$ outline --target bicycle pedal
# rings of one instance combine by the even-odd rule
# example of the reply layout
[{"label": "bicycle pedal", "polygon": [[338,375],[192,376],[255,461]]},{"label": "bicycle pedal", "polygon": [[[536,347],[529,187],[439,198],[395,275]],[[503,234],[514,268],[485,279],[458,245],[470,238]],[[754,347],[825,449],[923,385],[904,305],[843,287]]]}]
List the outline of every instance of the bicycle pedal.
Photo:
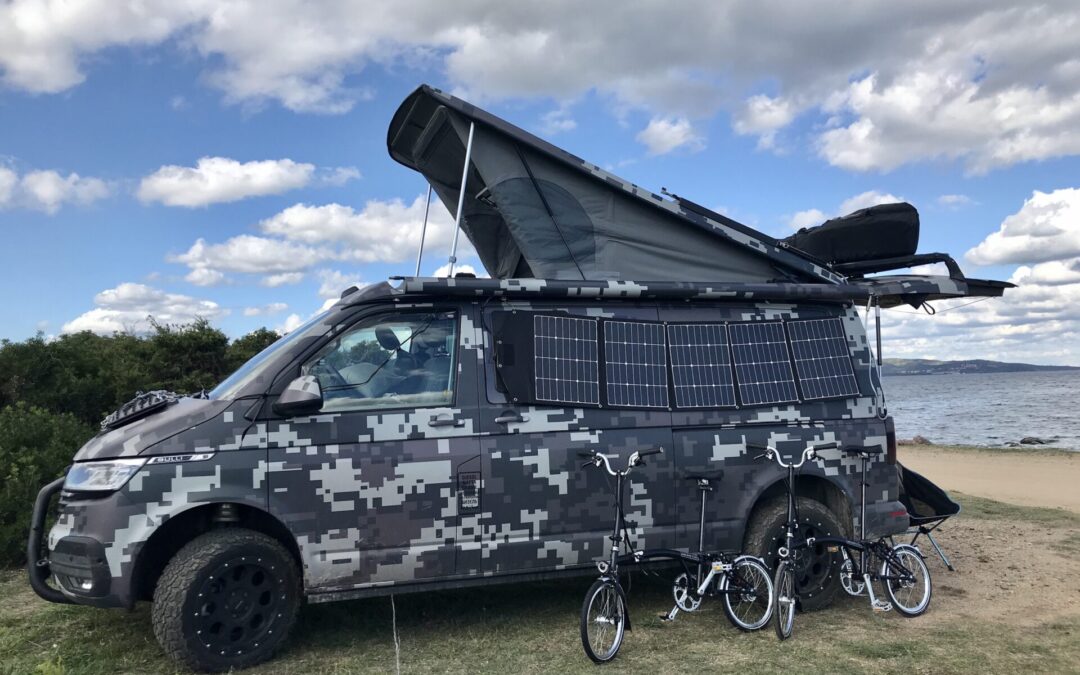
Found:
[{"label": "bicycle pedal", "polygon": [[880,600],[875,600],[872,604],[873,610],[877,612],[887,612],[892,610],[892,604],[888,602]]}]

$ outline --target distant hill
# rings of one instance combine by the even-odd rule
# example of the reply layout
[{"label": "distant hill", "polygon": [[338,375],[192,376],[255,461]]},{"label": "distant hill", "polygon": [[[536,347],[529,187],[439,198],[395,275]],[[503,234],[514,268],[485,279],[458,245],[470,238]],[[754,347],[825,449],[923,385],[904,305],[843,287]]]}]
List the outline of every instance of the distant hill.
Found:
[{"label": "distant hill", "polygon": [[991,373],[1014,372],[1074,370],[1080,371],[1080,367],[1066,366],[1050,366],[1016,363],[1009,363],[983,360],[943,361],[924,359],[884,359],[882,370],[883,375],[969,374],[974,373]]}]

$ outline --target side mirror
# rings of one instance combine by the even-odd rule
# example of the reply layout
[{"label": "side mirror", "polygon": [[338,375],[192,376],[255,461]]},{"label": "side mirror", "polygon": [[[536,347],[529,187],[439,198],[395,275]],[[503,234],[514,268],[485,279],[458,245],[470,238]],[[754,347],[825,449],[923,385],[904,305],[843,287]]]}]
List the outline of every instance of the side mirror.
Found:
[{"label": "side mirror", "polygon": [[289,417],[313,414],[321,409],[324,401],[319,383],[315,376],[308,375],[296,378],[287,386],[273,405],[274,412],[285,417]]}]

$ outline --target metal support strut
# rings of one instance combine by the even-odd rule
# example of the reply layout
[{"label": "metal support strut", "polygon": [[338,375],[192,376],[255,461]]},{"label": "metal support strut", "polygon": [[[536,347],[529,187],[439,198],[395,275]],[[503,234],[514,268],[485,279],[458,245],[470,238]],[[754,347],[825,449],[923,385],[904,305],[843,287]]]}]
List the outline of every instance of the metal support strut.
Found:
[{"label": "metal support strut", "polygon": [[426,229],[428,222],[431,198],[432,187],[429,182],[427,189],[425,204],[425,209],[422,227],[417,260],[416,265],[415,276],[419,277],[421,272],[421,263],[426,233]]},{"label": "metal support strut", "polygon": [[473,144],[475,122],[470,122],[466,151],[463,169],[455,222],[455,230],[454,234],[451,254],[449,258],[449,266],[448,277],[453,279],[456,260],[456,253],[460,231],[461,222],[467,183],[467,179],[471,158],[471,152]]}]

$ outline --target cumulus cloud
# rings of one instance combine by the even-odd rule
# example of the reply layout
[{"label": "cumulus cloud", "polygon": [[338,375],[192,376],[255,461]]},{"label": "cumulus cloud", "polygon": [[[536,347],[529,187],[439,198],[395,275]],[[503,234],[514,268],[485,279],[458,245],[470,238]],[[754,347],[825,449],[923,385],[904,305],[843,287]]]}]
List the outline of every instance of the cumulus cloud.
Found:
[{"label": "cumulus cloud", "polygon": [[1007,217],[998,229],[966,254],[967,259],[973,263],[981,265],[1012,263],[1033,263],[1065,259],[1080,256],[1080,188],[1066,188],[1047,193],[1036,190],[1018,212]]},{"label": "cumulus cloud", "polygon": [[89,177],[83,177],[76,173],[69,173],[66,177],[53,170],[37,170],[26,173],[21,176],[13,169],[0,166],[0,209],[21,207],[55,214],[65,204],[87,205],[104,198],[110,194],[109,185],[101,179]]},{"label": "cumulus cloud", "polygon": [[827,214],[819,209],[810,209],[797,212],[790,217],[788,221],[789,228],[796,230],[820,224],[832,217],[846,215],[858,210],[881,204],[901,202],[905,199],[889,193],[884,193],[873,189],[853,196],[843,201],[831,215]]},{"label": "cumulus cloud", "polygon": [[[298,203],[261,222],[259,227],[265,233],[308,245],[340,245],[338,258],[364,262],[400,262],[414,257],[418,251],[425,207],[424,196],[418,196],[410,204],[398,199],[386,201],[370,199],[359,213],[351,207],[335,203],[318,206]],[[431,206],[425,240],[425,250],[429,255],[436,251],[450,251],[455,222],[446,209],[436,200]],[[459,238],[459,257],[475,255],[465,235]]]},{"label": "cumulus cloud", "polygon": [[238,235],[221,243],[210,244],[200,237],[186,253],[169,256],[168,261],[187,265],[191,270],[186,280],[197,284],[201,281],[211,281],[200,285],[211,285],[222,280],[225,272],[235,272],[266,275],[263,284],[271,286],[293,283],[299,279],[293,275],[324,260],[333,258],[335,254],[327,249],[320,249],[271,238],[248,235]]},{"label": "cumulus cloud", "polygon": [[305,275],[301,272],[286,272],[284,273],[274,274],[263,277],[259,284],[268,287],[273,288],[286,285],[293,285],[298,283],[304,279]]},{"label": "cumulus cloud", "polygon": [[281,335],[289,333],[303,325],[304,319],[299,314],[293,313],[288,316],[283,323],[275,328],[275,332]]},{"label": "cumulus cloud", "polygon": [[227,315],[228,311],[211,301],[197,299],[186,295],[170,293],[143,284],[123,283],[113,288],[102,291],[94,297],[94,308],[63,325],[62,333],[89,331],[100,334],[125,333],[144,333],[150,330],[150,317],[161,324],[189,324],[200,318],[213,319]]},{"label": "cumulus cloud", "polygon": [[375,93],[362,80],[368,64],[420,66],[444,72],[456,90],[480,98],[548,97],[567,102],[593,90],[611,99],[615,108],[639,107],[654,115],[699,119],[727,108],[739,133],[756,134],[767,147],[778,133],[804,114],[828,119],[815,133],[819,153],[829,163],[856,170],[881,170],[933,157],[964,162],[973,171],[1080,152],[1080,84],[1074,47],[1080,8],[1070,0],[947,3],[919,0],[906,4],[904,21],[896,22],[894,4],[867,3],[854,13],[843,0],[797,3],[779,0],[717,4],[708,0],[687,0],[675,14],[663,3],[643,4],[630,11],[614,0],[579,3],[563,0],[540,4],[413,2],[406,7],[393,0],[324,2],[317,13],[298,0],[145,1],[138,3],[86,0],[75,4],[14,0],[0,8],[0,75],[7,86],[37,92],[59,92],[81,83],[96,60],[87,57],[111,48],[155,45],[174,39],[204,65],[203,80],[223,91],[226,100],[250,105],[272,100],[297,112],[342,113]]},{"label": "cumulus cloud", "polygon": [[265,305],[249,307],[244,308],[243,313],[244,317],[267,316],[279,313],[288,309],[288,305],[280,302],[276,302]]},{"label": "cumulus cloud", "polygon": [[966,195],[962,194],[943,194],[936,199],[938,205],[954,210],[977,203],[973,199]]},{"label": "cumulus cloud", "polygon": [[243,163],[226,157],[204,157],[199,159],[195,167],[168,165],[143,178],[136,194],[142,202],[159,202],[168,206],[201,207],[216,203],[232,202],[251,197],[276,194],[303,187],[311,181],[315,168],[312,164],[298,163],[289,159],[254,161]]},{"label": "cumulus cloud", "polygon": [[694,129],[690,121],[684,117],[654,117],[645,128],[638,133],[636,139],[646,147],[649,155],[663,155],[683,147],[690,152],[697,152],[703,150],[705,146],[704,140]]},{"label": "cumulus cloud", "polygon": [[318,292],[320,297],[327,300],[336,300],[340,298],[342,292],[346,289],[353,286],[360,288],[366,285],[358,276],[351,274],[347,274],[337,270],[324,269],[318,272],[318,277],[322,281]]},{"label": "cumulus cloud", "polygon": [[937,358],[979,358],[1046,363],[1080,364],[1080,189],[1066,189],[1048,193],[1037,192],[1002,222],[1001,227],[968,253],[968,259],[979,264],[1027,263],[1016,268],[1009,279],[1019,287],[1006,290],[1003,297],[970,304],[970,298],[936,303],[939,312],[933,317],[898,310],[891,312],[883,336],[887,337],[886,355],[914,357],[933,355]]},{"label": "cumulus cloud", "polygon": [[[471,274],[479,278],[489,278],[485,271],[478,272],[476,268],[470,264],[455,264],[454,271],[455,275],[460,274]],[[438,278],[448,276],[450,268],[448,262],[435,270],[431,276]]]}]

